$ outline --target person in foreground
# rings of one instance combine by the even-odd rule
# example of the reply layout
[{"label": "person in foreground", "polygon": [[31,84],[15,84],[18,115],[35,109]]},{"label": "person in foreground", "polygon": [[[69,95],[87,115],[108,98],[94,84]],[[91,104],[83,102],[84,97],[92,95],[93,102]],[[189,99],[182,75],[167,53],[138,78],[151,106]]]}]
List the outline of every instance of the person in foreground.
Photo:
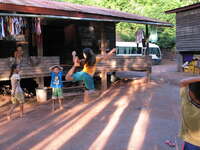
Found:
[{"label": "person in foreground", "polygon": [[183,150],[200,150],[200,77],[190,77],[192,78],[188,78],[181,80],[180,85],[181,108],[181,126],[179,134],[180,138],[184,141]]}]

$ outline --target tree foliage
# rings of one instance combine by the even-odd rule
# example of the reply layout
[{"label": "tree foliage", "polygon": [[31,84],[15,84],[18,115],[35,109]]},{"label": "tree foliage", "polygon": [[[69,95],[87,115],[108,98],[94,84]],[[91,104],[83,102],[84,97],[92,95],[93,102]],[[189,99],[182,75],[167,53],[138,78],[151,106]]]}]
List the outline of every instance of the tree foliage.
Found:
[{"label": "tree foliage", "polygon": [[[159,19],[159,20],[169,22],[175,25],[175,14],[165,14],[165,11],[176,8],[191,4],[198,2],[198,0],[56,0],[59,1],[66,1],[78,4],[90,5],[103,7],[122,11],[152,18]],[[117,31],[123,41],[134,41],[135,39],[135,32],[139,29],[143,29],[146,27],[143,25],[139,24],[127,23],[123,23],[123,22],[117,24]],[[173,48],[175,44],[175,27],[171,28],[159,28],[158,30],[158,34],[159,36],[157,44],[158,44],[163,48]]]}]

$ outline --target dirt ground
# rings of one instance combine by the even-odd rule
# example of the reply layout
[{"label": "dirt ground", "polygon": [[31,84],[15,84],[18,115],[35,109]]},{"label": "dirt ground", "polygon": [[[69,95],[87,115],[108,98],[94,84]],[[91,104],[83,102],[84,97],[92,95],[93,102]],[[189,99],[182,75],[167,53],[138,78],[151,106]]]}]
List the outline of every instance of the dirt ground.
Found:
[{"label": "dirt ground", "polygon": [[[95,100],[88,104],[84,104],[82,101],[82,97],[73,97],[65,99],[63,110],[58,110],[52,114],[51,109],[51,103],[49,102],[43,104],[31,106],[27,106],[25,110],[26,114],[24,118],[19,118],[17,109],[13,120],[9,122],[6,120],[5,115],[1,115],[0,120],[0,150],[86,150],[167,150],[176,149],[165,144],[165,140],[171,140],[177,143],[177,148],[181,149],[181,140],[177,137],[179,126],[179,91],[178,82],[182,79],[192,75],[176,72],[176,66],[174,61],[165,61],[160,65],[153,67],[152,80],[149,84],[144,83],[142,79],[138,78],[130,81],[120,81],[103,93]],[[122,74],[128,78],[132,78],[136,73],[130,72]]]}]

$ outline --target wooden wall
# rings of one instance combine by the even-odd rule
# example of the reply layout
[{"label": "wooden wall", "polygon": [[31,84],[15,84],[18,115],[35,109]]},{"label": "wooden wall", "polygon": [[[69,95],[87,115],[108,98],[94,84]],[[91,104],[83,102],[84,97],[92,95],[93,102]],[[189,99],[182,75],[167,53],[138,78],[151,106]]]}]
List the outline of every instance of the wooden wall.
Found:
[{"label": "wooden wall", "polygon": [[[80,41],[82,49],[83,48],[88,47],[92,48],[95,52],[95,53],[99,54],[100,52],[101,44],[101,40],[105,40],[105,48],[110,50],[111,49],[115,47],[115,33],[116,35],[115,27],[115,23],[97,22],[88,22],[88,24],[83,24],[85,25],[80,24],[78,25]],[[102,31],[104,34],[104,38],[102,39]]]},{"label": "wooden wall", "polygon": [[97,71],[104,71],[108,72],[117,71],[144,71],[151,72],[152,66],[152,58],[149,56],[114,56],[110,58],[108,59],[110,60],[103,61],[97,64]]},{"label": "wooden wall", "polygon": [[[44,44],[43,42],[44,50],[44,56],[59,56],[61,61],[60,63],[63,64],[72,64],[71,56],[71,52],[76,49],[77,53],[77,54],[80,58],[84,56],[82,56],[82,50],[87,47],[92,48],[96,54],[100,54],[101,53],[100,48],[101,50],[101,41],[105,39],[105,50],[109,50],[115,47],[115,23],[100,22],[80,21],[55,20],[54,19],[55,23],[51,20],[46,20],[44,25],[43,26],[43,38]],[[102,38],[102,31],[104,34],[104,38]]]},{"label": "wooden wall", "polygon": [[176,14],[176,48],[178,52],[183,51],[181,52],[191,51],[195,52],[196,51],[200,51],[200,8],[198,8],[196,9],[183,12],[180,12]]},{"label": "wooden wall", "polygon": [[[23,61],[21,65],[20,65],[21,70],[20,74],[22,78],[32,78],[48,76],[50,75],[49,67],[55,65],[59,65],[59,57],[33,57],[35,56],[31,57],[31,61],[30,62],[30,57],[28,58],[23,58]],[[9,80],[10,68],[11,65],[13,61],[12,62],[12,58],[2,58],[4,59],[0,59],[0,81],[2,81]]]}]

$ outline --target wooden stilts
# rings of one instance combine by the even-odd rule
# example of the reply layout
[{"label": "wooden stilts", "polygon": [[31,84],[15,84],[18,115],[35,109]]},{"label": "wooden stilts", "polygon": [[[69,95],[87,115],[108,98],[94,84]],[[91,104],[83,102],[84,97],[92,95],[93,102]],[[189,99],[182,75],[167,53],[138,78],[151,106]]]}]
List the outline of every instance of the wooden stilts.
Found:
[{"label": "wooden stilts", "polygon": [[104,91],[107,89],[107,72],[106,71],[102,71],[101,74],[101,90]]},{"label": "wooden stilts", "polygon": [[[105,55],[106,51],[106,38],[104,29],[104,25],[102,22],[101,27],[101,54],[104,55]],[[107,89],[107,72],[103,71],[101,73],[101,90],[104,91]]]},{"label": "wooden stilts", "polygon": [[[41,33],[40,35],[36,35],[37,40],[36,38],[37,46],[37,53],[39,57],[42,57],[43,55],[43,38]],[[36,79],[39,86],[39,88],[44,88],[44,78],[43,77],[39,77]]]}]

